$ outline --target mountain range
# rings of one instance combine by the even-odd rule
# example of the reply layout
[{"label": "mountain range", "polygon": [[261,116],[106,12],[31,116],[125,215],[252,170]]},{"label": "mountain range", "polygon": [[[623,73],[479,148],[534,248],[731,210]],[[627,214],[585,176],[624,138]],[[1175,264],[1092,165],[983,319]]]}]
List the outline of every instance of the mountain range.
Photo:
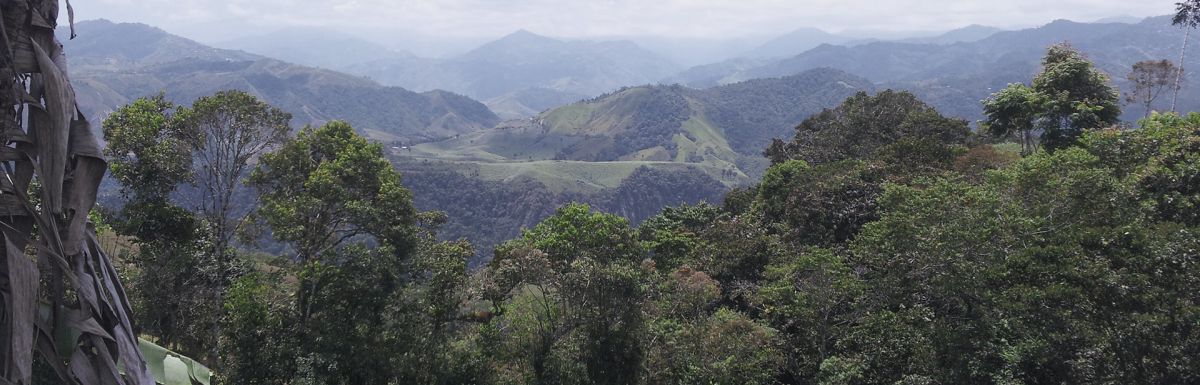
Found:
[{"label": "mountain range", "polygon": [[[822,45],[798,55],[774,60],[744,60],[714,64],[690,69],[670,80],[695,88],[704,88],[751,79],[784,76],[816,68],[831,67],[867,77],[879,87],[911,90],[947,114],[975,120],[982,116],[978,101],[1010,83],[1029,82],[1036,73],[1046,48],[1052,44],[1066,42],[1081,50],[1122,89],[1130,88],[1124,76],[1136,61],[1178,57],[1183,32],[1171,25],[1169,17],[1154,17],[1135,23],[1083,23],[1061,20],[1036,28],[1014,31],[1001,31],[976,41],[936,44],[905,42],[876,42],[854,45]],[[1184,110],[1200,108],[1200,87],[1184,87],[1180,105]],[[1132,120],[1145,112],[1134,106],[1128,106],[1124,118]],[[1200,64],[1200,59],[1193,56],[1184,65],[1190,69]],[[1200,43],[1193,41],[1188,49],[1200,49]]]},{"label": "mountain range", "polygon": [[462,54],[443,59],[419,58],[395,58],[366,61],[342,67],[344,71],[372,78],[384,84],[420,91],[440,89],[463,94],[485,102],[503,116],[512,118],[529,116],[530,111],[539,112],[551,106],[521,96],[533,89],[540,94],[560,94],[549,99],[556,101],[583,96],[593,96],[625,86],[655,82],[679,70],[676,64],[629,41],[563,41],[521,30]]},{"label": "mountain range", "polygon": [[138,98],[162,93],[177,103],[189,103],[196,98],[227,89],[247,91],[292,114],[294,125],[317,124],[336,119],[344,120],[379,140],[414,141],[441,138],[494,126],[500,119],[484,105],[467,97],[440,90],[418,93],[395,87],[383,86],[369,79],[328,70],[298,65],[239,51],[212,48],[143,24],[117,23],[100,20],[76,23],[78,37],[70,41],[63,36],[80,109],[96,122],[109,112]]}]

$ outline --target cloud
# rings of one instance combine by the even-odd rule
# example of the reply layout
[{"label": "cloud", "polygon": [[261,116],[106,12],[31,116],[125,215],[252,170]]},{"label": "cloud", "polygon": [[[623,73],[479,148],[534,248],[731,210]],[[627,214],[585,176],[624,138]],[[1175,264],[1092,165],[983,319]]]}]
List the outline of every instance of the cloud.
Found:
[{"label": "cloud", "polygon": [[318,26],[359,31],[413,31],[432,36],[453,37],[493,37],[521,28],[559,37],[588,37],[644,35],[711,38],[774,34],[802,27],[815,27],[831,30],[943,30],[974,24],[1008,27],[1038,25],[1061,17],[1084,21],[1119,15],[1147,16],[1171,13],[1175,0],[1139,2],[1122,0],[754,0],[333,0],[101,0],[75,4],[81,19],[100,18],[148,23],[176,32],[187,32],[203,39],[218,35],[300,26]]}]

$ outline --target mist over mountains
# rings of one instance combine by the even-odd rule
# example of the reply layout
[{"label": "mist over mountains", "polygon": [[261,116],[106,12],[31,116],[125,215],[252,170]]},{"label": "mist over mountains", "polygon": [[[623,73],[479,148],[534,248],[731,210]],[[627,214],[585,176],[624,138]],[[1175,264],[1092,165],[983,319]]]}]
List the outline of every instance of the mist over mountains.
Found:
[{"label": "mist over mountains", "polygon": [[161,92],[178,103],[188,103],[197,98],[220,90],[233,89],[247,91],[292,114],[294,125],[319,124],[331,120],[345,120],[380,140],[425,140],[446,137],[492,126],[500,120],[485,106],[467,97],[440,90],[418,93],[395,87],[384,86],[365,78],[324,69],[303,66],[240,51],[215,49],[143,24],[114,23],[102,20],[81,22],[76,27],[79,37],[73,40],[64,39],[79,104],[85,114],[98,122],[109,112],[140,97],[152,96]]},{"label": "mist over mountains", "polygon": [[[887,41],[856,38],[805,27],[746,47],[732,59],[687,68],[630,40],[602,41],[560,40],[521,30],[462,53],[443,58],[424,58],[352,35],[320,30],[295,29],[222,43],[239,50],[214,48],[144,25],[92,21],[79,23],[79,37],[67,43],[70,61],[82,95],[80,103],[89,115],[97,116],[132,99],[164,91],[173,99],[186,100],[224,88],[244,88],[295,114],[297,125],[344,118],[376,139],[388,141],[430,141],[493,128],[500,120],[536,117],[546,111],[628,87],[677,83],[689,88],[704,89],[751,80],[786,77],[825,67],[867,79],[875,89],[894,88],[912,91],[947,114],[974,121],[981,115],[977,101],[1009,83],[1027,81],[1036,71],[1044,48],[1065,40],[1083,51],[1122,88],[1128,87],[1123,75],[1134,62],[1175,56],[1180,32],[1161,16],[1131,23],[1126,17],[1100,23],[1083,23],[1061,20],[1036,28],[1012,31],[975,25],[926,36]],[[1200,97],[1196,87],[1184,87],[1183,108],[1195,106]],[[1143,114],[1131,106],[1127,118]],[[1186,65],[1190,67],[1200,62],[1194,55]]]},{"label": "mist over mountains", "polygon": [[[1010,83],[1028,82],[1036,72],[1046,47],[1059,42],[1067,42],[1081,50],[1122,89],[1130,88],[1124,76],[1135,62],[1146,60],[1156,60],[1178,56],[1181,31],[1170,24],[1169,17],[1155,17],[1136,23],[1083,23],[1061,20],[1036,28],[1014,31],[1000,31],[980,40],[941,44],[901,42],[876,42],[854,45],[825,44],[795,56],[772,60],[736,60],[692,68],[668,80],[697,88],[735,83],[749,79],[784,76],[815,68],[832,67],[866,77],[881,87],[910,90],[947,114],[973,120],[979,119],[981,111],[977,102]],[[1185,86],[1181,98],[1181,108],[1186,110],[1200,105],[1200,88]],[[1145,112],[1134,106],[1126,108],[1126,120],[1140,117]],[[1200,63],[1200,59],[1190,57],[1184,66],[1191,68]],[[1200,45],[1193,41],[1188,48],[1193,50]]]}]

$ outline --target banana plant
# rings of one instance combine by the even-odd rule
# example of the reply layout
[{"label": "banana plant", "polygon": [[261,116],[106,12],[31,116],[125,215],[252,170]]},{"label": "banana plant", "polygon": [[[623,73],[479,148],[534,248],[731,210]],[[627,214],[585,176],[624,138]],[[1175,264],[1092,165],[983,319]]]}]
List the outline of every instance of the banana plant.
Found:
[{"label": "banana plant", "polygon": [[[0,250],[5,260],[0,265],[0,371],[0,385],[31,385],[36,356],[64,384],[97,385],[155,385],[155,365],[149,365],[131,321],[130,303],[108,256],[102,250],[88,218],[107,164],[87,119],[79,112],[66,67],[65,53],[55,34],[61,8],[58,0],[1,0],[0,7],[0,121]],[[167,353],[160,361],[164,380],[178,378],[181,358]],[[73,34],[73,10],[68,0],[65,5]],[[40,307],[42,303],[47,305],[42,317]]]}]

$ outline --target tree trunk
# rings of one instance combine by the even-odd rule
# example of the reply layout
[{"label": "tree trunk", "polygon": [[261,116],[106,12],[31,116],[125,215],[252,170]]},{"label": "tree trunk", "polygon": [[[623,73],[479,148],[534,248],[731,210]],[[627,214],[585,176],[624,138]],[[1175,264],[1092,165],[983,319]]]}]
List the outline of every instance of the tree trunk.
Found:
[{"label": "tree trunk", "polygon": [[1186,57],[1186,52],[1190,37],[1191,28],[1186,28],[1179,64],[1179,69],[1176,76],[1174,93],[1171,110],[1173,112],[1177,112],[1177,104],[1183,76],[1185,69],[1184,61]]}]

